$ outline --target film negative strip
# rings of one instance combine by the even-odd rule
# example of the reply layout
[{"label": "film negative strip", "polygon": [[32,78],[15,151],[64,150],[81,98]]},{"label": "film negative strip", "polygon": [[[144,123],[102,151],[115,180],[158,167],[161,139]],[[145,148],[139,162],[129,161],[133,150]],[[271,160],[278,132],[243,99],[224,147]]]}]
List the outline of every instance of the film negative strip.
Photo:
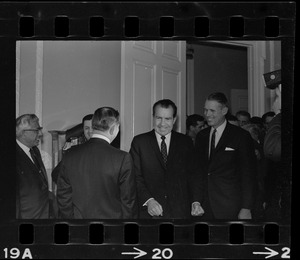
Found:
[{"label": "film negative strip", "polygon": [[[219,2],[69,2],[2,2],[0,6],[0,25],[1,103],[3,123],[1,147],[1,188],[0,259],[62,258],[135,259],[266,259],[291,258],[291,203],[294,78],[295,32],[295,14],[296,6],[294,2]],[[177,124],[179,132],[185,133],[185,116],[202,110],[206,95],[214,91],[225,91],[224,86],[232,84],[231,79],[244,74],[244,81],[234,81],[248,86],[228,93],[231,103],[237,103],[237,109],[242,109],[246,95],[247,108],[255,116],[260,116],[272,108],[271,102],[276,100],[275,91],[271,92],[264,87],[268,84],[265,73],[281,70],[282,98],[282,146],[279,170],[282,175],[279,188],[271,193],[269,202],[261,201],[262,208],[249,220],[224,218],[212,219],[193,217],[186,219],[171,218],[85,219],[58,218],[53,207],[53,216],[48,219],[21,218],[17,213],[18,191],[14,142],[15,138],[14,125],[16,117],[29,112],[36,114],[47,131],[40,147],[47,174],[52,204],[56,199],[52,171],[62,158],[60,137],[66,134],[65,127],[74,124],[82,114],[102,102],[116,106],[120,112],[121,124],[121,138],[118,149],[129,151],[133,135],[149,127],[150,114],[139,113],[142,106],[150,107],[159,98],[171,98],[177,101],[179,118]],[[161,63],[158,55],[160,49],[172,65]],[[163,72],[157,81],[151,82],[159,65]],[[280,205],[271,209],[266,218],[266,206],[273,203]],[[106,85],[102,92],[90,86],[98,85]],[[196,84],[207,85],[202,92],[195,88]],[[277,75],[270,73],[270,82],[276,83]],[[135,124],[139,120],[147,125],[141,128]],[[127,71],[133,60],[135,64],[134,69]],[[62,123],[63,117],[69,117],[70,121]],[[204,60],[206,64],[199,65],[199,60]],[[148,96],[138,101],[135,97]],[[159,60],[149,64],[148,59]],[[177,86],[175,91],[167,86]],[[214,87],[221,82],[223,87]],[[219,52],[224,47],[227,51]],[[243,66],[244,70],[236,69]],[[90,100],[91,105],[85,105]]]}]

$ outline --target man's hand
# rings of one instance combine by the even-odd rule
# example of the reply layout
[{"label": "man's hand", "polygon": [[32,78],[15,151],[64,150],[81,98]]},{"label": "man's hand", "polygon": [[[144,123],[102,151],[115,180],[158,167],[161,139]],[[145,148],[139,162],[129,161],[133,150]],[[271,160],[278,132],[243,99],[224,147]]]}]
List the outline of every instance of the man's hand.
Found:
[{"label": "man's hand", "polygon": [[201,216],[205,213],[199,202],[193,202],[192,205],[191,215],[194,216]]},{"label": "man's hand", "polygon": [[242,208],[239,213],[238,215],[238,219],[252,219],[252,217],[250,209],[248,209]]},{"label": "man's hand", "polygon": [[150,199],[147,203],[148,213],[152,216],[163,216],[163,210],[161,205],[154,199]]}]

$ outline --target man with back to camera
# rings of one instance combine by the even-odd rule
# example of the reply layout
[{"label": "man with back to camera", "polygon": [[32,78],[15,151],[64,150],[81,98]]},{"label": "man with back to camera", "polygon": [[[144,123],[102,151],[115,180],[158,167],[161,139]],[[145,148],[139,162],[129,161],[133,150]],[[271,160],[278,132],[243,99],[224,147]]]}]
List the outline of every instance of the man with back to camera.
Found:
[{"label": "man with back to camera", "polygon": [[173,131],[173,127],[176,121],[177,115],[177,107],[170,99],[164,99],[156,102],[153,106],[153,129],[152,131],[135,136],[132,142],[130,152],[132,156],[134,164],[137,184],[139,203],[139,218],[188,218],[192,216],[198,216],[203,214],[203,210],[199,202],[201,199],[201,185],[200,176],[195,169],[194,150],[192,140],[186,135]]},{"label": "man with back to camera", "polygon": [[64,156],[57,184],[57,198],[60,218],[73,219],[132,219],[137,217],[136,196],[136,186],[131,157],[129,153],[120,150],[110,145],[119,132],[119,113],[115,109],[108,107],[103,107],[96,110],[92,119],[93,135],[89,141],[73,148]]},{"label": "man with back to camera", "polygon": [[40,127],[38,117],[34,114],[24,114],[16,119],[16,165],[17,179],[16,212],[16,217],[20,219],[48,219],[50,216],[49,205],[50,205],[47,174],[38,147],[40,139],[42,136],[42,127]]},{"label": "man with back to camera", "polygon": [[200,164],[199,168],[206,184],[205,186],[202,205],[205,212],[203,218],[208,219],[251,219],[251,209],[253,205],[254,197],[254,182],[256,177],[255,158],[254,148],[252,139],[249,133],[245,130],[232,124],[228,123],[225,117],[228,111],[227,97],[223,93],[217,92],[207,96],[204,108],[204,113],[209,127],[199,132],[196,138],[196,148],[197,160]]}]

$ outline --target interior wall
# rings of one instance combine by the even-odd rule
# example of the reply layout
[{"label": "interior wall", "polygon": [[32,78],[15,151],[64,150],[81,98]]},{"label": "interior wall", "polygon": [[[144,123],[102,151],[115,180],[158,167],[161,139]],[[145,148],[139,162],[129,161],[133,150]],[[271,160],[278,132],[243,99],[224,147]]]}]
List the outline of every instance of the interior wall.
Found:
[{"label": "interior wall", "polygon": [[41,149],[44,156],[43,158],[49,175],[51,166],[51,154],[52,148],[50,130],[65,130],[81,122],[84,115],[92,113],[98,108],[102,106],[111,106],[119,110],[120,109],[121,43],[120,41],[43,41],[43,52],[42,81],[42,100],[36,101],[36,76],[37,72],[36,63],[36,59],[37,41],[24,41],[20,43],[20,58],[19,115],[27,113],[35,113],[37,101],[42,103],[42,122],[40,122],[44,129],[44,135],[42,140]]},{"label": "interior wall", "polygon": [[36,42],[28,41],[23,41],[20,45],[20,79],[19,102],[19,115],[27,113],[35,113],[35,90],[36,90],[35,86],[36,64]]},{"label": "interior wall", "polygon": [[233,48],[214,46],[201,45],[193,44],[194,54],[194,76],[195,74],[194,83],[194,103],[195,105],[194,112],[203,115],[203,109],[206,98],[208,95],[214,92],[223,92],[226,96],[230,105],[230,89],[248,89],[247,66],[247,52],[246,48]]},{"label": "interior wall", "polygon": [[44,124],[47,129],[59,130],[63,130],[75,124],[80,123],[83,116],[87,114],[92,113],[99,107],[104,106],[111,106],[119,110],[120,104],[120,42],[79,41],[73,42],[66,41],[64,42],[44,42],[44,62],[43,85],[43,112]]}]

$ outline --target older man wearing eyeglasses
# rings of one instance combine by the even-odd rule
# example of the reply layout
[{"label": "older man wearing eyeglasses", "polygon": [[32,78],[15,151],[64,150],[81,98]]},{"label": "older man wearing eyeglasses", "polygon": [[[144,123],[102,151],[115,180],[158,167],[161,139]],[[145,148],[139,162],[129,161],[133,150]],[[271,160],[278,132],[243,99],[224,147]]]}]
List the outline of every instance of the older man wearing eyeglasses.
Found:
[{"label": "older man wearing eyeglasses", "polygon": [[16,197],[16,218],[21,219],[45,219],[49,218],[49,196],[47,174],[41,156],[38,145],[42,136],[42,128],[39,124],[39,120],[37,116],[33,114],[25,114],[20,116],[16,120],[16,178],[17,182]]}]

